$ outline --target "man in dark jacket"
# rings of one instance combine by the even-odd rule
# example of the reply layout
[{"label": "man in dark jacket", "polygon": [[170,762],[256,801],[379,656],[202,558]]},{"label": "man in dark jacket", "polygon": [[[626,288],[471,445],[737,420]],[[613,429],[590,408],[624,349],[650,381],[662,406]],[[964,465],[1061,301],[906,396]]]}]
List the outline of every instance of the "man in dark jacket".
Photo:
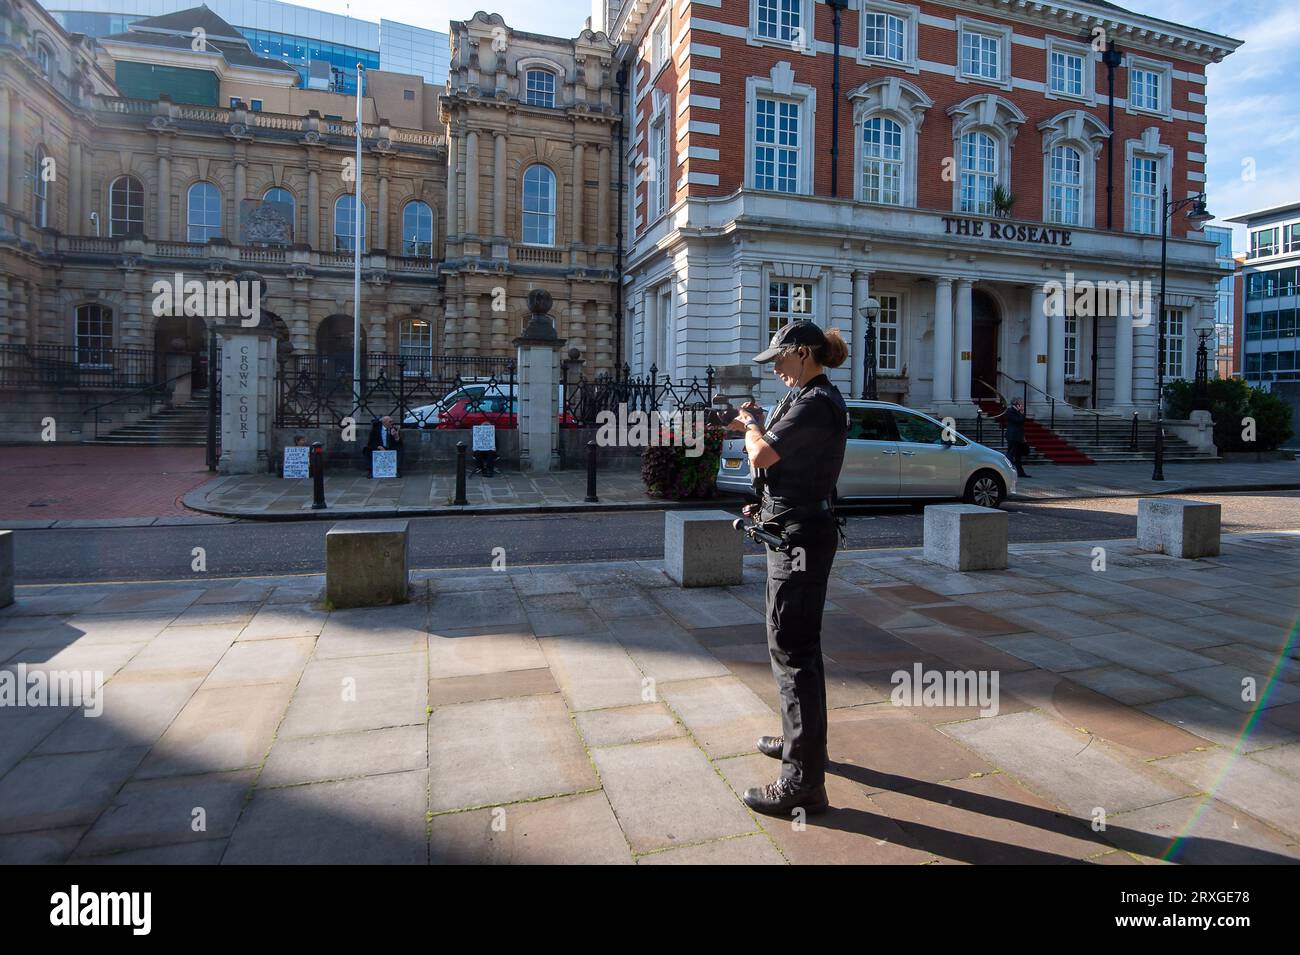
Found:
[{"label": "man in dark jacket", "polygon": [[1022,459],[1029,446],[1024,440],[1025,412],[1022,398],[1014,398],[1009,406],[1000,415],[993,416],[994,420],[1005,417],[1005,433],[1009,458],[1019,477],[1031,477],[1023,470]]},{"label": "man in dark jacket", "polygon": [[364,450],[368,466],[368,477],[373,478],[373,452],[379,450],[393,450],[398,452],[399,475],[400,473],[402,436],[400,428],[394,425],[391,416],[385,416],[381,419],[377,417],[372,423],[369,438]]}]

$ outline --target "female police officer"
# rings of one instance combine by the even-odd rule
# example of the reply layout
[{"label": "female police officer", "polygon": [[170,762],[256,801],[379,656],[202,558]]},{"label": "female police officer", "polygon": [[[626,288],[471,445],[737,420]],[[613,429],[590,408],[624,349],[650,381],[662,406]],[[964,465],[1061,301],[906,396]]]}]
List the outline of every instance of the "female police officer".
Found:
[{"label": "female police officer", "polygon": [[769,653],[781,697],[783,736],[760,738],[758,750],[783,762],[781,776],[773,783],[746,791],[744,801],[758,812],[786,816],[799,806],[810,814],[827,808],[825,787],[827,722],[825,680],[819,636],[828,580],[840,532],[833,511],[833,495],[845,452],[849,418],[843,397],[823,372],[844,363],[848,348],[834,327],[826,333],[809,320],[784,325],[754,362],[775,362],[774,373],[791,390],[764,423],[761,409],[749,402],[729,427],[745,431],[745,447],[761,496],[757,514],[768,530],[780,534],[790,546],[788,552],[768,548],[766,606]]}]

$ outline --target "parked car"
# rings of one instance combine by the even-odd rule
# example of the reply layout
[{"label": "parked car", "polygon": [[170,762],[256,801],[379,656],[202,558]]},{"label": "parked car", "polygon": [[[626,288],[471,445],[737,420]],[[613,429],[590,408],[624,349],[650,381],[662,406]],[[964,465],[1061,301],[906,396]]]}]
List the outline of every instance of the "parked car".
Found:
[{"label": "parked car", "polygon": [[[476,399],[461,399],[449,408],[439,413],[437,428],[444,429],[469,428],[483,424],[490,424],[499,429],[512,429],[517,427],[518,399],[514,397],[489,395]],[[577,427],[578,423],[567,411],[559,415],[559,427]]]},{"label": "parked car", "polygon": [[422,427],[433,428],[439,426],[439,412],[449,411],[458,401],[479,399],[486,394],[495,395],[515,395],[516,385],[509,383],[498,383],[491,379],[483,379],[476,381],[468,381],[450,392],[437,402],[416,407],[409,409],[403,420],[403,425],[407,427]]},{"label": "parked car", "polygon": [[[932,416],[894,403],[853,399],[846,401],[851,419],[844,462],[836,489],[839,501],[916,501],[957,499],[987,507],[998,507],[1016,487],[1016,472],[1005,455],[946,428]],[[717,480],[718,488],[752,497],[750,469],[741,435],[724,439]]]}]

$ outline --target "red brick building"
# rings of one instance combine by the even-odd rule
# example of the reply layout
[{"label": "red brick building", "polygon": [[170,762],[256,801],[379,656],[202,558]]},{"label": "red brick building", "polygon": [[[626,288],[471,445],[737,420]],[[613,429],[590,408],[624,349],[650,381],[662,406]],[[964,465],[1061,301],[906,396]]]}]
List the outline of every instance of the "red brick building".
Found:
[{"label": "red brick building", "polygon": [[[834,8],[818,0],[692,0],[610,3],[592,19],[619,46],[628,67],[628,243],[624,340],[633,367],[682,375],[748,359],[776,326],[800,314],[842,328],[858,353],[840,373],[846,390],[862,392],[867,298],[879,300],[876,356],[881,395],[939,411],[962,411],[990,385],[1003,393],[1028,387],[1032,404],[1054,398],[1119,412],[1149,408],[1154,398],[1161,191],[1178,201],[1205,190],[1207,66],[1235,50],[1239,41],[1086,0],[1057,3],[993,0],[906,3],[893,0],[849,0],[840,14],[838,98],[835,94]],[[1192,376],[1196,324],[1212,305],[1220,270],[1212,248],[1180,214],[1170,226],[1166,375]],[[1077,307],[1069,289],[1090,283],[1126,293],[1119,308]],[[1110,72],[1101,52],[1109,46],[1118,53],[1111,123]]]}]

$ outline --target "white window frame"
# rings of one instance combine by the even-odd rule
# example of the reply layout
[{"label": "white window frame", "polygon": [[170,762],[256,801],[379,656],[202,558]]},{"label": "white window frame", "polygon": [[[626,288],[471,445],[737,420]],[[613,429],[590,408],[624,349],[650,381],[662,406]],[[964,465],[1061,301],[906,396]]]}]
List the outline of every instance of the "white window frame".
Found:
[{"label": "white window frame", "polygon": [[43,146],[38,145],[34,153],[33,180],[33,214],[34,224],[36,228],[44,229],[49,227],[49,210],[50,204],[49,183],[43,176],[43,160],[49,156]]},{"label": "white window frame", "polygon": [[[1011,60],[1012,56],[1012,26],[983,21],[959,15],[956,19],[957,31],[957,61],[955,65],[955,81],[962,83],[977,83],[995,86],[1007,90],[1012,88]],[[998,57],[998,77],[967,73],[965,69],[965,38],[969,33],[997,41]]]},{"label": "white window frame", "polygon": [[[1279,226],[1274,225],[1252,230],[1250,234],[1250,241],[1249,258],[1252,259],[1268,257],[1276,254],[1280,251],[1279,241],[1283,231]],[[1273,233],[1273,240],[1267,247],[1269,251],[1261,251],[1262,245],[1260,238],[1267,233]]]},{"label": "white window frame", "polygon": [[[889,0],[863,0],[859,18],[859,41],[856,60],[861,64],[873,64],[900,68],[911,73],[920,73],[917,50],[917,30],[920,13],[918,7]],[[903,35],[903,50],[901,60],[867,53],[867,14],[881,14],[901,20]]]},{"label": "white window frame", "polygon": [[[559,179],[549,167],[542,163],[532,163],[524,169],[520,177],[521,198],[520,211],[520,230],[521,244],[536,247],[556,247],[559,193]],[[550,182],[552,187],[550,198],[550,210],[546,212],[526,209],[526,176],[533,167],[540,167],[547,170],[551,176]],[[549,240],[542,242],[533,242],[525,238],[526,232],[524,228],[525,217],[530,215],[547,217],[549,221]]]},{"label": "white window frame", "polygon": [[652,222],[666,213],[668,208],[668,198],[671,193],[672,167],[669,160],[671,119],[671,98],[655,89],[653,100],[655,106],[649,125],[648,155],[654,175],[647,178],[647,209],[646,224]]},{"label": "white window frame", "polygon": [[[187,242],[194,243],[204,243],[213,238],[220,238],[223,234],[223,208],[224,200],[220,187],[215,183],[207,179],[194,182],[187,189],[185,195],[186,223],[186,234]],[[193,199],[195,190],[202,186],[208,186],[215,192],[217,203],[216,207],[217,217],[215,234],[207,234],[213,227],[205,221],[196,224],[194,217]],[[205,233],[204,237],[198,239],[194,238],[196,228]],[[204,213],[211,211],[204,207]]]},{"label": "white window frame", "polygon": [[672,43],[670,19],[671,6],[668,6],[650,32],[651,41],[650,48],[650,74],[652,82],[672,58]]},{"label": "white window frame", "polygon": [[[416,377],[431,370],[429,365],[433,352],[433,324],[430,320],[410,315],[399,322],[399,335],[398,342],[399,356],[404,360],[410,356],[422,360],[413,368],[406,368],[404,374],[408,377]],[[425,330],[422,334],[418,326],[423,326]]]},{"label": "white window frame", "polygon": [[[1165,307],[1165,327],[1164,334],[1165,348],[1164,379],[1168,381],[1185,378],[1186,321],[1187,313],[1185,309]],[[1173,330],[1175,320],[1177,324],[1177,335]]]},{"label": "white window frame", "polygon": [[[1054,224],[1076,227],[1082,227],[1084,223],[1085,207],[1087,192],[1086,182],[1087,178],[1086,166],[1088,162],[1085,152],[1071,142],[1062,140],[1047,148],[1048,178],[1048,190],[1046,194],[1047,214],[1044,221]],[[1077,182],[1058,181],[1056,175],[1057,167],[1056,158],[1057,150],[1070,151],[1078,158]],[[1064,197],[1068,191],[1073,191],[1075,198],[1075,217],[1072,219],[1064,217],[1064,210],[1069,207]],[[1059,187],[1063,197],[1060,206],[1061,214],[1057,214],[1056,194]]]},{"label": "white window frame", "polygon": [[[350,253],[354,251],[354,244],[358,240],[354,233],[356,226],[356,205],[351,206],[345,219],[340,219],[340,206],[345,199],[356,199],[352,193],[345,193],[335,198],[332,210],[333,219],[332,236],[332,246],[336,253]],[[360,248],[362,252],[367,251],[367,243],[368,211],[365,202],[361,199],[361,225]],[[340,223],[346,223],[346,231],[340,231]],[[347,245],[340,241],[343,236],[347,236]]]},{"label": "white window frame", "polygon": [[[1161,199],[1162,187],[1169,185],[1172,167],[1173,147],[1159,143],[1159,129],[1150,126],[1139,140],[1126,140],[1124,169],[1125,231],[1147,235],[1159,235],[1161,231]],[[1156,160],[1157,180],[1155,184],[1155,214],[1154,231],[1148,232],[1138,229],[1135,214],[1135,195],[1133,189],[1133,165],[1136,158]]]},{"label": "white window frame", "polygon": [[772,77],[751,76],[746,78],[745,173],[745,188],[756,190],[757,106],[759,98],[798,103],[800,107],[798,132],[796,186],[793,192],[780,192],[785,195],[812,195],[812,172],[814,153],[814,132],[816,128],[816,88],[810,85],[794,83],[788,63],[783,61],[772,68]]},{"label": "white window frame", "polygon": [[[1092,104],[1095,98],[1096,55],[1091,46],[1055,36],[1048,36],[1045,45],[1046,66],[1045,83],[1045,96],[1050,99],[1067,99]],[[1082,58],[1081,91],[1077,93],[1054,89],[1052,85],[1052,61],[1054,53]]]},{"label": "white window frame", "polygon": [[39,70],[46,80],[53,82],[56,62],[54,50],[49,43],[42,39],[38,39],[35,44],[36,48],[36,63]]},{"label": "white window frame", "polygon": [[[108,306],[98,302],[82,302],[74,307],[74,319],[72,331],[75,360],[80,366],[106,368],[112,364],[103,360],[102,352],[112,350],[115,346],[115,319],[114,310]],[[98,330],[84,336],[87,339],[104,341],[104,344],[88,344],[83,347],[83,337],[81,333],[81,313],[83,309],[89,310],[98,309]],[[103,331],[107,326],[107,334]],[[83,358],[83,349],[86,353]]]},{"label": "white window frame", "polygon": [[855,194],[859,202],[872,202],[866,195],[864,174],[866,161],[863,136],[865,124],[872,119],[885,118],[899,124],[902,130],[902,193],[899,205],[913,208],[916,204],[916,189],[919,133],[927,110],[933,105],[927,94],[909,81],[893,75],[868,82],[850,93],[849,98],[854,104],[854,134]]},{"label": "white window frame", "polygon": [[[903,206],[905,201],[908,174],[907,161],[907,129],[893,117],[878,113],[864,119],[857,127],[859,158],[858,164],[860,201],[878,204]],[[880,124],[880,143],[882,155],[875,156],[869,155],[866,137],[868,126],[874,123]],[[885,139],[887,128],[886,123],[898,129],[898,157],[887,157],[883,155],[886,146]],[[887,199],[885,188],[886,174],[892,166],[897,169],[897,199]],[[869,191],[868,164],[876,164],[879,168],[878,181],[880,185],[880,193],[873,195]]]},{"label": "white window frame", "polygon": [[[878,291],[873,289],[872,294],[880,304],[880,311],[875,321],[876,346],[875,351],[877,372],[887,374],[899,374],[903,363],[902,349],[903,345],[902,327],[904,303],[904,299],[901,293],[889,291]],[[885,354],[886,332],[892,332],[892,361],[888,364],[882,359]],[[892,321],[888,320],[892,311]],[[887,304],[892,301],[892,308]]]},{"label": "white window frame", "polygon": [[[997,138],[992,130],[976,127],[962,132],[957,143],[957,168],[956,172],[957,198],[956,212],[967,215],[992,217],[996,211],[993,200],[993,193],[997,186],[1003,182],[1004,172]],[[975,168],[968,171],[965,164],[966,152],[965,139],[969,137],[985,137],[992,147],[993,169],[989,171],[979,168],[984,158],[981,154],[983,144],[975,140],[976,159]],[[991,184],[988,191],[987,208],[980,204],[978,183],[991,178]],[[973,187],[972,194],[973,208],[964,208],[965,194],[965,182],[967,175],[971,175]]]},{"label": "white window frame", "polygon": [[993,138],[997,157],[997,165],[994,182],[1009,190],[1013,155],[1012,149],[1020,127],[1025,121],[1025,116],[1016,105],[1009,100],[992,93],[982,93],[971,97],[946,111],[953,119],[952,155],[956,161],[956,174],[953,178],[952,209],[960,214],[984,215],[985,213],[962,213],[962,139],[967,133],[982,132]]},{"label": "white window frame", "polygon": [[[816,321],[817,289],[817,279],[780,275],[770,272],[766,276],[764,290],[763,309],[766,333],[764,340],[768,342],[778,329],[789,322],[804,319]],[[774,286],[785,285],[784,291],[774,293],[785,298],[786,309],[773,309],[771,304],[774,292]],[[801,303],[796,300],[797,291],[796,287],[807,287],[802,304],[807,306],[801,311],[795,306]]]},{"label": "white window frame", "polygon": [[1062,352],[1063,378],[1067,381],[1076,380],[1078,376],[1078,365],[1079,351],[1081,342],[1078,318],[1068,308],[1063,318],[1063,329]]},{"label": "white window frame", "polygon": [[[145,213],[146,208],[144,184],[136,176],[124,174],[115,177],[109,184],[108,193],[108,238],[132,237],[131,226],[138,221],[131,218],[132,209],[130,183],[134,182],[139,188],[139,211],[138,230],[134,235],[142,237],[144,233]],[[128,217],[123,220],[116,219],[113,214],[113,190],[120,183],[124,184],[125,196],[124,207]],[[126,228],[120,232],[116,227],[120,221]]]},{"label": "white window frame", "polygon": [[1081,228],[1094,228],[1097,181],[1097,162],[1109,134],[1104,123],[1088,111],[1072,108],[1037,125],[1042,135],[1043,159],[1043,200],[1042,217],[1044,222],[1056,222],[1052,214],[1052,191],[1053,183],[1052,154],[1056,147],[1067,146],[1079,153],[1081,161],[1080,220],[1076,223],[1058,223]]},{"label": "white window frame", "polygon": [[[412,198],[403,204],[401,212],[402,246],[402,256],[433,259],[433,243],[435,226],[433,209],[430,204],[419,198]],[[428,215],[428,239],[426,243],[419,239],[411,240],[407,233],[407,215],[417,206],[423,206]],[[416,209],[417,220],[416,225],[417,230],[421,227],[421,213]],[[427,244],[427,256],[421,255],[420,246]]]},{"label": "white window frame", "polygon": [[[778,20],[781,5],[788,2],[799,11],[799,24],[791,29],[791,36],[785,38],[764,36],[759,33],[759,0],[749,0],[749,16],[745,42],[749,45],[763,45],[776,46],[789,51],[811,56],[816,54],[814,39],[814,22],[815,0],[764,0],[764,2],[775,4],[778,10]],[[778,33],[783,31],[781,25],[778,21]]]},{"label": "white window frame", "polygon": [[[556,95],[558,86],[556,74],[552,70],[539,66],[531,66],[525,71],[524,82],[525,88],[524,105],[547,108],[554,108],[556,104]],[[534,75],[549,77],[551,86],[549,90],[542,88],[535,90],[530,81]],[[539,96],[540,102],[533,99],[535,91]]]},{"label": "white window frame", "polygon": [[[1155,116],[1172,121],[1172,65],[1167,62],[1155,60],[1129,53],[1125,57],[1126,80],[1128,84],[1124,101],[1126,111],[1130,114]],[[1156,74],[1158,78],[1158,94],[1160,98],[1159,108],[1154,110],[1134,104],[1132,94],[1132,72],[1135,68]]]}]

